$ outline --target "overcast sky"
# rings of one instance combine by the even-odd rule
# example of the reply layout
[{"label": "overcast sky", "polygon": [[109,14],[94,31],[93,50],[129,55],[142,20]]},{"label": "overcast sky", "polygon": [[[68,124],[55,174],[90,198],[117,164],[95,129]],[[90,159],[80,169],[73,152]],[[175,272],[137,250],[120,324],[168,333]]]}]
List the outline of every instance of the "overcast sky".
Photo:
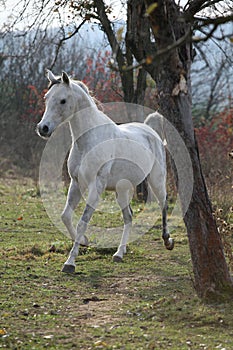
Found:
[{"label": "overcast sky", "polygon": [[[12,0],[0,0],[0,30],[6,25],[11,23],[18,18],[20,13],[24,7],[26,1]],[[24,27],[33,22],[33,20],[38,13],[40,8],[41,0],[38,0],[36,3],[34,0],[30,0],[26,2],[30,3],[29,4],[28,8],[23,17],[25,17],[24,21],[18,22],[15,29],[20,29],[21,31]],[[59,25],[58,12],[50,12],[50,10],[54,5],[54,0],[51,1],[48,1],[47,11],[45,11],[44,19],[49,19],[51,22],[51,26],[55,26],[55,27]],[[112,4],[114,10],[111,16],[113,20],[118,19],[122,16],[122,12],[123,8],[120,0],[106,0],[105,2],[108,4]],[[69,12],[64,10],[59,12],[60,17],[67,25],[70,21],[68,17]]]}]

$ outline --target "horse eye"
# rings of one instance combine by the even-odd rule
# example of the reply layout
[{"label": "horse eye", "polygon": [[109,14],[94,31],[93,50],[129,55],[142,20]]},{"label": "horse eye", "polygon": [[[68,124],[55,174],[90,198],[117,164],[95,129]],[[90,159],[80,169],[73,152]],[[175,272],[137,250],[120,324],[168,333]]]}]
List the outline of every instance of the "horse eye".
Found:
[{"label": "horse eye", "polygon": [[65,98],[64,100],[63,98],[60,102],[61,104],[65,104],[66,102]]}]

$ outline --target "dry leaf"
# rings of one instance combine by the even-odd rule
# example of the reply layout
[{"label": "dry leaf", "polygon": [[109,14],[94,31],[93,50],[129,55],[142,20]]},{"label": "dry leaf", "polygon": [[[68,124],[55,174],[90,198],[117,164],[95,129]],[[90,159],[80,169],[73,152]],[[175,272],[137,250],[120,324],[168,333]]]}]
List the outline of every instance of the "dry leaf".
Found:
[{"label": "dry leaf", "polygon": [[94,345],[96,347],[107,347],[107,343],[106,343],[103,341],[99,340],[95,342]]},{"label": "dry leaf", "polygon": [[119,28],[116,33],[117,38],[118,42],[121,42],[123,38],[122,35],[123,37],[123,33],[124,27],[123,26]]},{"label": "dry leaf", "polygon": [[158,6],[158,3],[154,2],[156,3],[152,3],[147,9],[146,12],[149,16]]},{"label": "dry leaf", "polygon": [[146,59],[146,64],[151,64],[153,61],[153,56],[147,56]]},{"label": "dry leaf", "polygon": [[6,330],[3,328],[4,329],[0,329],[0,336],[3,336],[7,334]]},{"label": "dry leaf", "polygon": [[180,76],[180,80],[178,84],[177,83],[172,92],[172,96],[177,96],[180,95],[178,94],[182,92],[186,94],[187,94],[188,90],[187,85],[187,83],[185,78],[182,73]]}]

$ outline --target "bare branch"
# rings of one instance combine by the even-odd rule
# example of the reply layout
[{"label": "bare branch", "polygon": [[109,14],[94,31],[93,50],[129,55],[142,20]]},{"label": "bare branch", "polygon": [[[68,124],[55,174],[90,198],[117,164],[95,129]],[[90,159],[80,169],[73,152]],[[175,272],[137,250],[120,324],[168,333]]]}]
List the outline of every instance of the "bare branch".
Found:
[{"label": "bare branch", "polygon": [[214,100],[216,100],[215,96],[216,88],[219,82],[219,81],[222,77],[222,72],[225,66],[226,61],[222,61],[215,75],[215,77],[212,82],[210,88],[210,93],[206,109],[205,116],[207,118],[209,117],[211,108],[214,104]]},{"label": "bare branch", "polygon": [[206,18],[194,17],[194,20],[197,22],[197,26],[196,24],[195,28],[196,29],[200,28],[204,26],[208,26],[212,24],[212,25],[219,26],[219,25],[227,23],[233,21],[233,14],[228,16],[223,16],[211,18]]},{"label": "bare branch", "polygon": [[[220,15],[220,13],[217,15],[213,15],[211,12],[211,16],[197,15],[197,14],[205,9],[209,9],[213,6],[218,4],[222,1],[216,0],[212,0],[208,1],[204,0],[190,0],[185,8],[184,14],[184,18],[192,23],[193,23],[193,31],[197,30],[204,34],[204,36],[196,37],[193,38],[193,42],[206,41],[211,38],[219,26],[233,21],[233,16],[232,11],[225,15]],[[205,27],[209,29],[205,31],[203,28]],[[218,39],[222,40],[223,36]],[[229,11],[232,10],[229,6]],[[227,37],[227,33],[226,35],[224,37]]]},{"label": "bare branch", "polygon": [[205,9],[219,3],[221,1],[219,0],[208,0],[210,1],[204,0],[189,0],[184,9],[185,14],[186,18],[192,19],[197,13]]},{"label": "bare branch", "polygon": [[[191,35],[190,31],[187,31],[184,36],[183,36],[176,41],[166,47],[162,49],[157,51],[156,54],[152,55],[149,57],[149,61],[158,59],[158,58],[169,53],[175,49],[179,47],[190,38],[191,41]],[[125,68],[126,71],[134,69],[139,68],[144,65],[148,65],[148,57],[138,62],[140,63]]]},{"label": "bare branch", "polygon": [[[133,81],[133,77],[132,72],[125,70],[127,63],[126,58],[118,42],[115,34],[112,28],[111,23],[106,13],[106,8],[103,0],[94,0],[94,4],[96,7],[99,20],[107,37],[113,53],[113,63],[111,66],[111,68],[119,71],[121,76],[122,86],[124,93],[124,99],[128,102],[132,102],[132,99],[134,90]],[[115,64],[115,60],[116,60],[118,68]]]},{"label": "bare branch", "polygon": [[74,31],[73,33],[66,37],[61,38],[58,44],[57,45],[57,46],[54,59],[51,65],[50,69],[52,69],[55,64],[61,47],[64,41],[68,40],[74,36],[76,34],[77,34],[80,29],[84,24],[86,21],[86,19],[84,19]]},{"label": "bare branch", "polygon": [[112,49],[113,53],[116,57],[120,72],[125,64],[125,60],[114,32],[111,26],[111,23],[108,18],[105,11],[105,5],[103,1],[99,0],[94,2],[97,9],[97,13],[100,21],[103,27],[104,31],[107,36],[110,45]]}]

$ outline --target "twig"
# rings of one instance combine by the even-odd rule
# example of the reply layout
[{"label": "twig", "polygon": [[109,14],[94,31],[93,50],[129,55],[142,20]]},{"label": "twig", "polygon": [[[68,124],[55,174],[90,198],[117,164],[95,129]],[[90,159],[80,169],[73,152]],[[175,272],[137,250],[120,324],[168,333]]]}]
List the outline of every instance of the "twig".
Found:
[{"label": "twig", "polygon": [[84,19],[74,31],[73,33],[66,37],[64,37],[61,39],[60,40],[58,44],[57,43],[57,48],[56,50],[54,59],[50,67],[51,70],[53,68],[55,64],[61,47],[64,41],[65,41],[71,38],[76,34],[77,34],[80,29],[84,24],[86,21],[86,19]]}]

